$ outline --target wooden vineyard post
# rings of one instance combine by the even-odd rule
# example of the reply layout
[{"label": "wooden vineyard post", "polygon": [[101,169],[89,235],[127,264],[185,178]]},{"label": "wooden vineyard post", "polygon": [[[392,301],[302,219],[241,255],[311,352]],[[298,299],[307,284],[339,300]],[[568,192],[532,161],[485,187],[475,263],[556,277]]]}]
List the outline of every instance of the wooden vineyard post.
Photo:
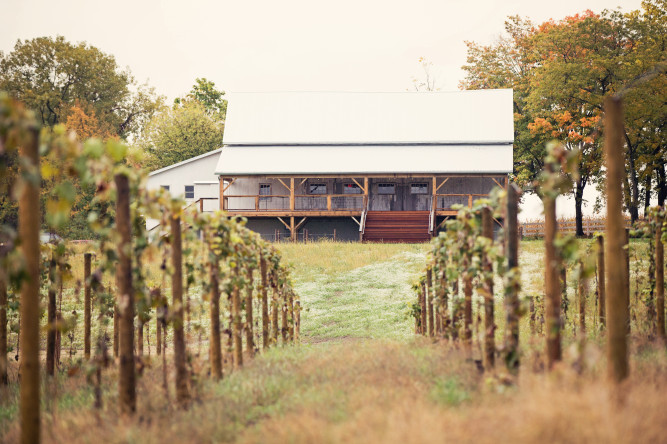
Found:
[{"label": "wooden vineyard post", "polygon": [[607,215],[606,238],[607,242],[606,257],[606,263],[608,268],[606,312],[607,328],[607,349],[608,371],[609,376],[612,381],[618,383],[625,379],[629,374],[628,361],[627,336],[628,315],[627,308],[627,280],[624,246],[625,242],[624,221],[622,210],[623,197],[622,192],[622,185],[625,173],[625,166],[623,152],[623,116],[621,99],[610,96],[605,99],[604,106],[604,151],[607,171],[606,192]]},{"label": "wooden vineyard post", "polygon": [[663,221],[662,216],[659,215],[657,219],[657,226],[655,236],[655,258],[656,272],[655,276],[656,286],[656,305],[657,315],[656,317],[657,335],[664,340],[666,335],[665,332],[665,317],[664,294],[664,249],[662,239],[662,229]]},{"label": "wooden vineyard post", "polygon": [[288,328],[288,313],[287,300],[287,296],[284,292],[284,284],[280,292],[280,305],[282,316],[281,332],[282,340],[282,345],[286,344],[287,340]]},{"label": "wooden vineyard post", "polygon": [[472,307],[472,295],[473,291],[472,282],[472,278],[468,272],[465,272],[463,277],[464,289],[464,333],[463,339],[465,348],[468,353],[472,353],[472,324],[473,320]]},{"label": "wooden vineyard post", "polygon": [[234,349],[234,359],[235,367],[239,368],[243,366],[242,339],[241,305],[240,298],[240,290],[238,285],[239,271],[239,266],[238,263],[234,269],[234,275],[236,282],[233,287],[232,292],[232,333]]},{"label": "wooden vineyard post", "polygon": [[[117,301],[114,302],[113,327],[113,352],[114,358],[118,358],[119,354],[119,344],[120,340],[119,333],[119,324],[120,314]],[[117,262],[116,266],[115,277],[116,288],[120,287],[119,286],[119,279],[120,273],[119,269],[119,265]]]},{"label": "wooden vineyard post", "polygon": [[300,329],[301,321],[300,317],[301,309],[300,301],[298,299],[295,303],[295,340],[297,343],[300,342]]},{"label": "wooden vineyard post", "polygon": [[[518,290],[517,286],[512,285],[505,297],[506,315],[507,328],[505,338],[505,358],[506,366],[509,371],[514,372],[518,370],[520,362],[519,357],[519,307],[520,309]],[[520,191],[516,184],[512,183],[507,188],[506,226],[505,239],[505,253],[507,257],[508,265],[508,270],[511,276],[518,270],[518,207]]]},{"label": "wooden vineyard post", "polygon": [[[7,310],[8,303],[6,271],[0,268],[0,386],[6,386],[8,383],[8,364],[7,355],[8,351]],[[2,267],[3,254],[2,247],[0,247],[0,267]]]},{"label": "wooden vineyard post", "polygon": [[119,338],[120,342],[119,353],[119,400],[121,412],[125,414],[133,414],[136,409],[135,363],[134,356],[134,293],[132,285],[132,267],[130,253],[131,243],[130,193],[128,176],[124,174],[117,174],[114,178],[117,191],[116,214],[116,229],[120,235],[120,242],[118,246],[118,283],[116,304],[119,308]]},{"label": "wooden vineyard post", "polygon": [[562,360],[561,341],[561,292],[563,286],[559,278],[559,273],[561,269],[561,264],[557,257],[556,247],[554,243],[556,235],[556,203],[554,198],[547,195],[543,196],[545,223],[545,302],[546,342],[547,366],[550,370],[556,362]]},{"label": "wooden vineyard post", "polygon": [[89,360],[91,351],[91,287],[90,283],[91,267],[91,253],[85,253],[84,256],[84,356],[85,360]]},{"label": "wooden vineyard post", "polygon": [[600,326],[603,329],[606,323],[605,310],[606,292],[605,279],[605,266],[604,237],[601,235],[597,235],[597,242],[598,247],[597,256],[598,293],[598,315]]},{"label": "wooden vineyard post", "polygon": [[562,323],[562,328],[566,328],[567,324],[569,307],[569,301],[567,291],[567,263],[561,262],[560,274],[561,296],[561,311],[563,320]]},{"label": "wooden vineyard post", "polygon": [[[173,331],[174,363],[176,371],[175,385],[177,401],[182,407],[186,407],[189,401],[188,380],[188,376],[186,366],[186,347],[184,333],[183,281],[182,251],[181,220],[179,216],[172,216],[170,220],[170,224],[172,239],[172,265],[173,269],[172,280],[172,303],[173,315],[172,319]],[[166,333],[166,328],[163,333]]]},{"label": "wooden vineyard post", "polygon": [[19,200],[18,218],[19,222],[20,251],[25,261],[25,271],[28,278],[22,282],[20,301],[20,343],[22,347],[20,358],[20,412],[21,442],[25,444],[40,443],[40,388],[39,365],[39,328],[40,254],[39,250],[40,208],[39,187],[40,177],[37,130],[31,130],[29,143],[20,147],[20,156],[28,162],[20,162],[21,175],[36,177],[35,181],[27,181]]},{"label": "wooden vineyard post", "polygon": [[247,284],[245,304],[246,320],[246,345],[249,356],[253,357],[255,348],[253,332],[253,268],[248,267],[247,274],[248,283]]},{"label": "wooden vineyard post", "polygon": [[428,335],[433,337],[435,333],[434,324],[434,307],[432,291],[432,267],[428,267],[426,275],[426,293],[428,309]]},{"label": "wooden vineyard post", "polygon": [[275,344],[279,343],[278,342],[279,329],[278,322],[278,313],[279,309],[278,298],[278,291],[277,286],[275,280],[275,275],[276,274],[272,273],[273,277],[269,280],[271,280],[272,291],[271,312],[271,324],[272,333],[271,337]]},{"label": "wooden vineyard post", "polygon": [[[495,365],[495,334],[494,311],[493,275],[493,266],[488,254],[485,253],[483,259],[483,270],[486,276],[483,283],[484,295],[484,329],[485,333],[484,348],[484,369],[492,369]],[[488,239],[493,244],[493,225],[491,209],[485,206],[482,210],[482,236]]]},{"label": "wooden vineyard post", "polygon": [[48,277],[49,275],[49,286],[47,292],[47,330],[46,353],[46,372],[48,376],[53,376],[55,372],[56,348],[56,294],[55,290],[56,282],[56,262],[54,253],[51,253],[49,264]]},{"label": "wooden vineyard post", "polygon": [[535,335],[535,297],[531,295],[532,296],[528,296],[529,304],[529,327],[531,336]]},{"label": "wooden vineyard post", "polygon": [[427,309],[426,302],[425,285],[422,281],[420,284],[420,315],[421,321],[420,332],[423,336],[427,334]]},{"label": "wooden vineyard post", "polygon": [[210,305],[210,346],[211,376],[216,380],[222,379],[222,358],[220,324],[220,292],[218,279],[219,271],[219,266],[217,260],[213,260],[210,264],[210,282],[211,286]]},{"label": "wooden vineyard post", "polygon": [[267,349],[269,344],[269,316],[268,307],[267,288],[268,284],[267,267],[266,260],[262,254],[260,261],[261,289],[261,299],[262,321],[262,345],[263,349]]},{"label": "wooden vineyard post", "polygon": [[577,288],[578,297],[579,319],[579,333],[582,338],[584,338],[586,333],[586,322],[585,318],[586,306],[586,285],[583,277],[584,269],[583,271],[584,266],[583,263],[579,263],[580,270]]},{"label": "wooden vineyard post", "polygon": [[290,290],[288,298],[288,328],[289,341],[293,343],[294,342],[295,330],[294,304],[293,294]]},{"label": "wooden vineyard post", "polygon": [[625,287],[624,296],[624,306],[626,314],[625,315],[627,320],[626,323],[627,333],[630,334],[631,330],[630,305],[630,273],[629,246],[629,229],[624,228],[624,245],[623,249],[624,267],[624,289]]},{"label": "wooden vineyard post", "polygon": [[435,319],[435,332],[436,336],[440,336],[442,333],[442,320],[441,316],[442,306],[442,298],[440,292],[438,276],[439,268],[433,268],[432,275],[432,284],[433,282],[432,296],[435,301],[434,313]]}]

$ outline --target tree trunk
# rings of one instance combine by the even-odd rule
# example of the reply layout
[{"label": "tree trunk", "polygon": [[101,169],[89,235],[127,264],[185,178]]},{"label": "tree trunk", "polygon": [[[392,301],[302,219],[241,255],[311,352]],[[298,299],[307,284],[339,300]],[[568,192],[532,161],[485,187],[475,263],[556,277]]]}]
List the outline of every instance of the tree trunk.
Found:
[{"label": "tree trunk", "polygon": [[116,229],[120,235],[120,243],[118,247],[118,273],[117,306],[120,314],[119,325],[119,358],[120,362],[119,371],[119,401],[121,412],[125,414],[133,414],[136,410],[136,383],[134,349],[134,318],[135,314],[134,299],[134,293],[132,285],[132,257],[128,254],[131,247],[130,191],[128,177],[123,174],[117,174],[114,178],[117,190],[116,217]]},{"label": "tree trunk", "polygon": [[91,287],[90,283],[91,267],[91,253],[85,253],[84,256],[84,356],[85,360],[89,360],[91,352],[91,307]]},{"label": "tree trunk", "polygon": [[556,248],[554,243],[556,235],[556,206],[555,199],[546,196],[543,197],[545,221],[545,285],[546,289],[545,300],[547,365],[550,370],[556,362],[562,360],[561,343],[561,286],[559,280],[559,272],[562,266],[557,257]]},{"label": "tree trunk", "polygon": [[39,363],[39,331],[40,249],[39,240],[40,218],[38,134],[37,130],[31,130],[31,141],[20,148],[20,156],[28,162],[21,162],[21,176],[37,175],[37,181],[27,181],[19,200],[19,236],[21,241],[20,250],[25,261],[27,279],[22,282],[20,305],[20,342],[23,347],[20,360],[20,411],[21,443],[26,444],[40,443],[40,386]]},{"label": "tree trunk", "polygon": [[210,313],[211,320],[210,327],[210,349],[211,371],[211,376],[216,380],[222,379],[222,358],[220,328],[220,295],[218,275],[219,275],[219,268],[217,260],[210,262],[210,279],[211,289],[210,304],[211,308]]},{"label": "tree trunk", "polygon": [[607,190],[606,263],[608,268],[607,291],[607,345],[608,373],[611,380],[618,383],[627,378],[629,373],[627,339],[627,325],[628,321],[625,290],[627,277],[624,256],[625,232],[625,223],[622,211],[622,193],[621,186],[624,174],[623,147],[623,115],[621,101],[613,97],[606,97],[604,105],[605,114],[604,121],[604,148],[606,161],[607,177],[606,186]]},{"label": "tree trunk", "polygon": [[56,262],[54,254],[52,252],[49,264],[49,285],[47,293],[47,330],[46,353],[46,372],[48,376],[53,376],[55,372],[56,346],[56,294],[55,290],[56,280]]},{"label": "tree trunk", "polygon": [[629,182],[629,203],[628,210],[630,214],[632,223],[634,224],[638,218],[639,193],[638,186],[638,181],[636,165],[636,148],[634,147],[626,133],[624,133],[625,138],[628,148],[627,153],[629,170],[628,174]]},{"label": "tree trunk", "polygon": [[652,172],[649,174],[648,172],[646,175],[644,187],[644,218],[648,213],[648,211],[651,205],[650,201],[652,192]]},{"label": "tree trunk", "polygon": [[666,196],[667,198],[667,176],[665,173],[665,166],[664,162],[660,162],[659,166],[656,168],[657,182],[657,194],[658,206],[664,207]]},{"label": "tree trunk", "polygon": [[582,339],[584,338],[586,333],[586,323],[585,319],[586,305],[586,290],[587,286],[585,280],[582,276],[583,276],[583,263],[579,263],[580,270],[580,274],[577,287],[578,298],[579,318],[579,333]]},{"label": "tree trunk", "polygon": [[575,200],[575,212],[576,236],[581,237],[585,236],[583,229],[583,196],[585,185],[585,183],[580,176],[575,185],[575,190],[574,194]]},{"label": "tree trunk", "polygon": [[174,363],[176,370],[175,386],[177,401],[181,407],[187,407],[190,398],[188,388],[188,376],[186,366],[186,347],[184,333],[183,280],[182,255],[181,224],[180,217],[172,217],[170,221],[172,238],[172,264],[173,268],[172,283],[172,302],[173,318],[172,316],[174,351]]},{"label": "tree trunk", "polygon": [[249,356],[253,357],[255,348],[253,332],[253,268],[248,267],[247,271],[248,285],[246,292],[245,304],[246,322],[246,345]]}]

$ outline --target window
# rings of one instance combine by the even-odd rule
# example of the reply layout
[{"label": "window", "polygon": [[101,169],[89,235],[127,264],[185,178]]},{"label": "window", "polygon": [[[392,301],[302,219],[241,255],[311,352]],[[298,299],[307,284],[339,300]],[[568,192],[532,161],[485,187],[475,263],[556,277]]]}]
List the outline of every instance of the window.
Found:
[{"label": "window", "polygon": [[259,195],[266,196],[271,195],[271,184],[260,184],[259,187]]},{"label": "window", "polygon": [[327,188],[326,183],[312,183],[310,184],[309,185],[309,193],[312,194],[316,194],[320,195],[327,194]]},{"label": "window", "polygon": [[194,199],[194,185],[185,185],[185,198],[188,199]]},{"label": "window", "polygon": [[411,194],[427,194],[428,192],[428,184],[426,183],[412,183],[411,186]]},{"label": "window", "polygon": [[168,191],[170,190],[170,186],[168,185],[161,185],[160,188],[165,190]]},{"label": "window", "polygon": [[395,184],[391,183],[382,183],[378,184],[378,194],[383,194],[390,195],[395,194]]},{"label": "window", "polygon": [[357,184],[353,183],[347,183],[343,185],[343,194],[361,194],[361,189]]}]

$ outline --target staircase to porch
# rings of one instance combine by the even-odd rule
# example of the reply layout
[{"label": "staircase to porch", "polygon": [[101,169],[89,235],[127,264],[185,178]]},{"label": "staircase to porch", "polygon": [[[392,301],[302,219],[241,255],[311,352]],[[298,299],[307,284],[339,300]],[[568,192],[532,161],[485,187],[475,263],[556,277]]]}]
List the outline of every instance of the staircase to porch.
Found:
[{"label": "staircase to porch", "polygon": [[363,241],[372,242],[379,242],[396,243],[400,242],[413,243],[428,242],[431,238],[429,228],[429,211],[368,211],[366,218]]}]

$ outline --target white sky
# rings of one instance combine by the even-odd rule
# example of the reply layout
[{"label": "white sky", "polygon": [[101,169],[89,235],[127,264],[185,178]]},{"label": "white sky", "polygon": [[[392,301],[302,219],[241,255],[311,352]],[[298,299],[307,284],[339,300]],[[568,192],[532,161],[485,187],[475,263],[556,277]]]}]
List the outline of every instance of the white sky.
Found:
[{"label": "white sky", "polygon": [[115,56],[120,66],[128,66],[139,82],[147,81],[170,99],[187,93],[197,77],[207,77],[225,91],[278,91],[301,90],[342,91],[402,91],[412,88],[412,78],[423,76],[417,59],[422,55],[432,62],[437,85],[442,91],[455,89],[464,75],[460,68],[466,61],[465,39],[489,44],[501,33],[506,16],[518,14],[539,23],[551,18],[558,19],[589,9],[598,12],[605,8],[623,7],[624,12],[640,8],[641,0],[567,0],[551,1],[529,0],[469,0],[463,1],[441,0],[328,0],[224,0],[218,1],[184,0],[147,1],[143,0],[0,0],[0,51],[11,51],[17,39],[62,35],[71,42],[85,41]]}]

